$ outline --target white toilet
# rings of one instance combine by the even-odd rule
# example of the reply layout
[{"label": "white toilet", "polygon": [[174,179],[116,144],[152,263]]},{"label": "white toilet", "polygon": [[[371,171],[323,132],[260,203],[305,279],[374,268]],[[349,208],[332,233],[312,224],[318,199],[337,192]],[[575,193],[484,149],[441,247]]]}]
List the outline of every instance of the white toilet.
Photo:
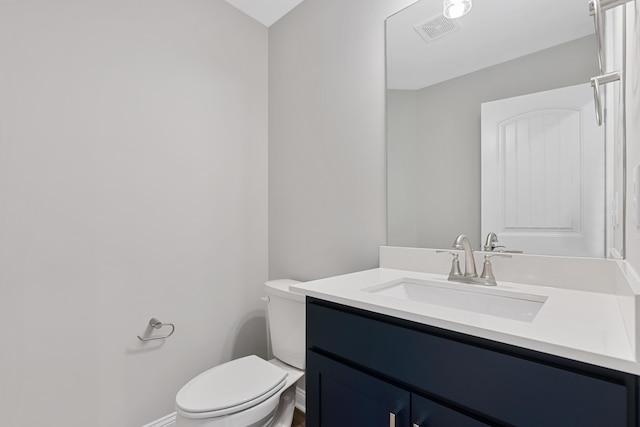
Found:
[{"label": "white toilet", "polygon": [[291,426],[295,403],[296,382],[303,376],[305,365],[305,302],[304,295],[289,291],[289,284],[300,283],[291,279],[268,281],[265,285],[268,323],[273,353],[276,358],[268,361],[253,355],[234,360],[207,370],[194,378],[181,388],[176,397],[176,421],[178,427],[278,427]]}]

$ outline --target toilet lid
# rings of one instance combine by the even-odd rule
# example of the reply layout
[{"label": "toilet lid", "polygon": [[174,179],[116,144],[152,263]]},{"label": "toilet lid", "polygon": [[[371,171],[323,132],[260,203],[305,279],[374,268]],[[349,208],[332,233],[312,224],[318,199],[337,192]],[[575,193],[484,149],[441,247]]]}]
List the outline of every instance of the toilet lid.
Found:
[{"label": "toilet lid", "polygon": [[255,400],[255,404],[261,403],[260,397],[268,398],[285,385],[287,373],[282,369],[256,356],[253,355],[231,361],[207,370],[190,381],[179,391],[176,397],[176,406],[183,411],[193,413],[219,411],[223,410],[227,413],[234,412],[228,409],[239,406],[245,407],[253,405],[242,405]]}]

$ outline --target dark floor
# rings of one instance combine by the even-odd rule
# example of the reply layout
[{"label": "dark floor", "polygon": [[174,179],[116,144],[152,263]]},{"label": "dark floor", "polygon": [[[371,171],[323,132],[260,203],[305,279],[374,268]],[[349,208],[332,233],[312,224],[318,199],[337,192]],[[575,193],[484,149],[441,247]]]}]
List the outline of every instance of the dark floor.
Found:
[{"label": "dark floor", "polygon": [[293,422],[292,423],[292,427],[305,427],[305,414],[298,409],[296,408],[294,412]]}]

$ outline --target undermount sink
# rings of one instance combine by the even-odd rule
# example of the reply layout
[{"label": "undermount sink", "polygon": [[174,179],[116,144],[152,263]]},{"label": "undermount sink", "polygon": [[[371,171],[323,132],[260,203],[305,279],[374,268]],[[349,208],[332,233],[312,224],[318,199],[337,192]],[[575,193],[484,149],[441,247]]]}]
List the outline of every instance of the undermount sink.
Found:
[{"label": "undermount sink", "polygon": [[483,287],[475,285],[459,284],[447,281],[429,280],[423,280],[408,278],[404,278],[362,289],[364,291],[378,295],[436,305],[522,321],[531,322],[535,317],[548,297],[543,296]]}]

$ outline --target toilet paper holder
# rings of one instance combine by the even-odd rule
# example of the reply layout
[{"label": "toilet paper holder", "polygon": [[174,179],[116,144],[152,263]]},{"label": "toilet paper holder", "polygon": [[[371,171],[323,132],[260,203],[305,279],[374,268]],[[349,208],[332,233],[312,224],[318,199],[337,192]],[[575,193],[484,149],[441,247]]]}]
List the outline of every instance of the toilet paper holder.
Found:
[{"label": "toilet paper holder", "polygon": [[153,329],[158,329],[162,328],[166,326],[171,328],[171,331],[166,335],[160,336],[142,337],[139,335],[136,337],[141,341],[150,341],[154,340],[165,339],[169,337],[174,333],[175,329],[175,325],[171,323],[163,323],[159,321],[159,320],[155,318],[151,318],[149,321],[148,326]]}]

